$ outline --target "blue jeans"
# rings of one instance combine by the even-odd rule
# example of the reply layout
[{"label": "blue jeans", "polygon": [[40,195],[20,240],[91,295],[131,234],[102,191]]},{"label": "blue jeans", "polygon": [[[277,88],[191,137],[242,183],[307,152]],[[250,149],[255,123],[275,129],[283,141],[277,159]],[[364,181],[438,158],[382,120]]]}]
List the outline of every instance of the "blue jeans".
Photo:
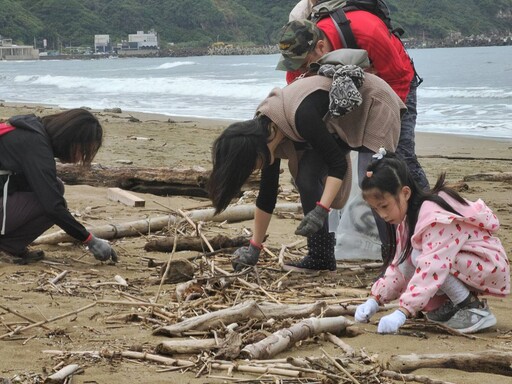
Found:
[{"label": "blue jeans", "polygon": [[410,86],[410,90],[405,102],[407,109],[401,120],[401,128],[399,140],[396,152],[406,163],[414,179],[422,189],[427,190],[429,189],[429,183],[426,177],[425,173],[418,160],[415,151],[415,130],[417,115],[417,91],[418,83],[416,79],[413,79]]}]

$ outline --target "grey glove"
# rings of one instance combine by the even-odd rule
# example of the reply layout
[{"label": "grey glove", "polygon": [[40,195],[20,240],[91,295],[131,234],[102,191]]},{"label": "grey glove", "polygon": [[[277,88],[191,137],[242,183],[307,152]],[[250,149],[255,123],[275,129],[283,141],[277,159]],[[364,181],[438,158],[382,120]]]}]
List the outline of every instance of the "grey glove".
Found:
[{"label": "grey glove", "polygon": [[318,204],[314,209],[309,212],[303,219],[297,228],[295,232],[296,235],[306,236],[306,237],[314,234],[320,230],[323,226],[330,212]]},{"label": "grey glove", "polygon": [[110,245],[107,241],[98,238],[93,235],[92,234],[90,240],[86,242],[86,245],[96,259],[102,261],[106,261],[110,258],[115,262],[117,262],[117,255],[114,249]]},{"label": "grey glove", "polygon": [[261,249],[255,246],[252,243],[248,246],[239,248],[234,252],[234,256],[235,256],[232,260],[232,264],[234,271],[238,272],[242,270],[248,266],[253,266],[257,264],[261,250]]}]

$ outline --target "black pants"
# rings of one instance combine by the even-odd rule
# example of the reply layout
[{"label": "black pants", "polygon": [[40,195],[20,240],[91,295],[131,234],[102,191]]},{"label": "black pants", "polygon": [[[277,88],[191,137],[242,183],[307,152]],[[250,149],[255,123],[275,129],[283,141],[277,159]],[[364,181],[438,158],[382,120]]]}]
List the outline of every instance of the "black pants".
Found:
[{"label": "black pants", "polygon": [[[11,254],[22,254],[26,249],[26,247],[47,230],[53,226],[54,222],[46,213],[38,200],[35,192],[17,192],[7,197],[7,210],[5,234],[0,236],[0,250],[5,251]],[[0,218],[3,218],[3,199],[0,197]],[[64,194],[64,184],[59,180],[62,190]]]}]

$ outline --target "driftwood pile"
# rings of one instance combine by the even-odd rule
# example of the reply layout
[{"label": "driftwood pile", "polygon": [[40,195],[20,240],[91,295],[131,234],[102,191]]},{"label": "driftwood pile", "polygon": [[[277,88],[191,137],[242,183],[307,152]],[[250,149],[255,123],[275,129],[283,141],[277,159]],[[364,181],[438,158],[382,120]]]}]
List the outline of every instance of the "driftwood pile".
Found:
[{"label": "driftwood pile", "polygon": [[[211,380],[251,383],[356,383],[365,384],[413,381],[434,384],[448,384],[435,379],[410,373],[419,368],[440,367],[498,373],[512,377],[512,352],[496,351],[468,354],[394,356],[387,362],[352,347],[347,339],[358,336],[359,332],[351,320],[357,305],[366,299],[368,286],[378,273],[380,263],[340,262],[336,273],[305,275],[279,272],[284,258],[301,258],[306,254],[305,241],[284,245],[279,249],[265,248],[257,267],[250,267],[239,273],[232,272],[230,261],[232,250],[247,242],[247,238],[230,239],[206,238],[205,223],[198,223],[180,210],[164,236],[148,239],[148,248],[161,241],[169,253],[166,263],[148,258],[144,259],[152,278],[128,281],[120,274],[107,281],[98,281],[90,276],[71,274],[64,265],[52,264],[52,271],[40,277],[37,288],[53,295],[83,296],[86,291],[94,288],[97,299],[73,311],[38,321],[0,304],[1,311],[22,320],[10,326],[0,339],[30,338],[30,331],[36,328],[52,331],[49,325],[65,318],[74,317],[91,309],[107,306],[117,310],[99,320],[110,326],[136,322],[142,325],[148,334],[161,339],[150,345],[121,349],[115,343],[98,350],[43,350],[58,361],[51,374],[44,377],[46,383],[65,382],[74,374],[86,369],[88,364],[99,359],[112,363],[127,359],[143,361],[162,372],[181,371]],[[404,331],[430,328],[445,332],[443,328],[420,319],[410,322]],[[317,345],[315,355],[299,358],[289,353],[312,344]],[[187,243],[197,252],[192,256],[179,258],[175,251]],[[335,346],[335,352],[328,353],[324,346],[327,342]],[[144,291],[148,284],[158,285],[158,291]],[[141,264],[127,264],[125,268],[135,268]]]}]

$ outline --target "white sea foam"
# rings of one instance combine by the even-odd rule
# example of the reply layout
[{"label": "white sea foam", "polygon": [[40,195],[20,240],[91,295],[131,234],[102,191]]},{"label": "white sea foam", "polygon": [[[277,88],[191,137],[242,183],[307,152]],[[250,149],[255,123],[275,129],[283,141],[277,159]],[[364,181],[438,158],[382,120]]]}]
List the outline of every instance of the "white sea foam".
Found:
[{"label": "white sea foam", "polygon": [[[77,60],[0,61],[0,99],[9,102],[21,102],[50,104],[69,108],[83,106],[100,109],[118,107],[127,110],[182,116],[228,119],[249,119],[253,117],[256,107],[274,87],[285,87],[285,73],[274,69],[280,55],[257,55],[253,56],[211,56],[180,58],[160,58],[81,61]],[[453,49],[411,50],[418,71],[425,81],[418,89],[418,109],[417,130],[421,131],[492,136],[512,139],[512,84],[509,80],[511,71],[510,62],[501,59],[512,54],[512,47],[480,47],[468,49]]]}]

